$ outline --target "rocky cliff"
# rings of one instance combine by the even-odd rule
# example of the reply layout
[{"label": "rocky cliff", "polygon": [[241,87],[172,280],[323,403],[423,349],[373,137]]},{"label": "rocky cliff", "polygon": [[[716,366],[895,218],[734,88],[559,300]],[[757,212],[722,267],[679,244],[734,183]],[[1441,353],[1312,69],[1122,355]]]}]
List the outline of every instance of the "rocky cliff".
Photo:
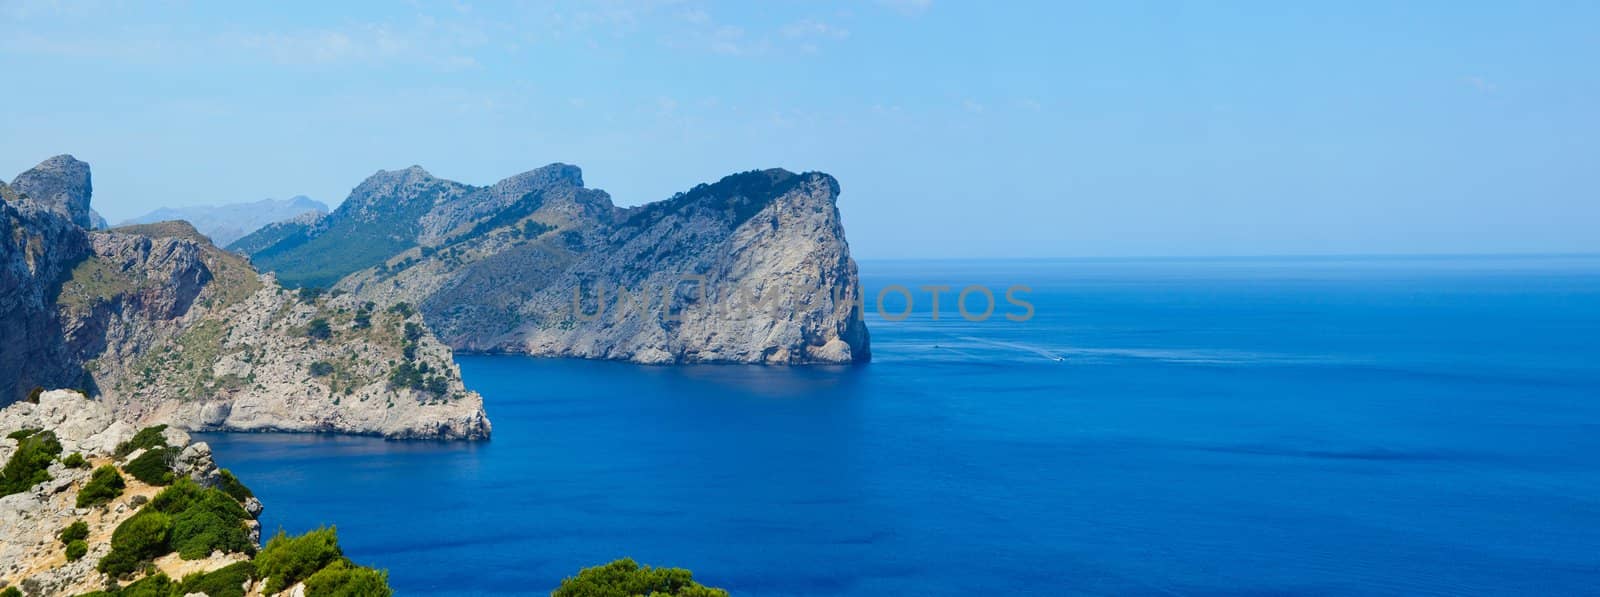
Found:
[{"label": "rocky cliff", "polygon": [[850,257],[836,203],[840,186],[827,174],[764,170],[733,175],[653,204],[627,209],[616,208],[605,192],[586,188],[578,167],[556,163],[481,188],[436,178],[418,167],[378,173],[359,185],[341,207],[321,221],[263,231],[240,241],[258,266],[279,272],[290,284],[329,285],[378,304],[408,303],[419,306],[430,327],[453,349],[628,360],[647,363],[721,362],[787,364],[863,362],[870,358],[869,338],[862,316],[856,265]]},{"label": "rocky cliff", "polygon": [[5,233],[0,236],[0,405],[25,396],[31,388],[38,386],[60,387],[80,385],[84,375],[62,340],[62,321],[54,304],[60,285],[74,265],[90,254],[91,246],[87,234],[62,211],[22,195],[0,181],[0,221]]},{"label": "rocky cliff", "polygon": [[[131,595],[265,595],[272,591],[285,595],[317,594],[318,583],[344,584],[346,592],[320,591],[326,594],[388,595],[386,586],[369,582],[353,593],[352,578],[302,574],[289,579],[274,565],[275,553],[261,557],[259,516],[264,506],[239,480],[215,464],[208,446],[173,428],[135,428],[107,406],[73,391],[45,391],[32,402],[19,402],[0,411],[0,460],[8,463],[0,477],[0,587],[19,587],[23,595],[108,595],[115,591]],[[367,579],[382,578],[382,573],[352,566],[346,559],[335,572],[345,573],[356,567]]]},{"label": "rocky cliff", "polygon": [[43,206],[59,211],[80,227],[92,229],[97,225],[89,205],[92,192],[92,184],[89,165],[66,154],[50,158],[16,177],[11,185],[16,192],[26,195]]},{"label": "rocky cliff", "polygon": [[[5,400],[15,400],[36,386],[85,388],[106,403],[121,419],[142,424],[165,422],[196,429],[316,431],[376,434],[397,438],[486,438],[491,430],[479,396],[463,387],[449,348],[437,341],[417,314],[403,305],[384,309],[353,297],[289,291],[252,269],[246,260],[217,248],[186,223],[172,222],[90,232],[68,220],[67,212],[10,189],[1,213],[12,234],[0,241],[0,307],[7,315],[0,327],[0,379],[7,383]],[[48,177],[60,168],[18,176],[29,188],[72,188]]]}]

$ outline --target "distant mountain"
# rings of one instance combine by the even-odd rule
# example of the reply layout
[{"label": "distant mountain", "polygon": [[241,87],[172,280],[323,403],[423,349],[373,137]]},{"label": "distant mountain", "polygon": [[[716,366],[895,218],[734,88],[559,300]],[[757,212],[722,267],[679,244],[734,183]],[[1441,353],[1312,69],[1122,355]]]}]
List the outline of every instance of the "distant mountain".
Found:
[{"label": "distant mountain", "polygon": [[[585,188],[578,167],[553,164],[482,187],[436,178],[419,167],[379,172],[357,186],[339,208],[325,217],[271,225],[231,245],[287,286],[329,287],[375,304],[414,304],[440,338],[455,349],[625,360],[650,363],[728,362],[786,364],[864,362],[870,355],[855,262],[851,261],[837,207],[838,183],[828,174],[774,169],[738,173],[652,204],[624,209],[615,207],[606,192]],[[629,314],[639,300],[647,313]]]},{"label": "distant mountain", "polygon": [[225,246],[267,225],[292,219],[309,213],[326,214],[329,208],[324,204],[304,196],[297,196],[287,200],[265,199],[256,202],[172,208],[162,208],[123,222],[119,226],[177,220],[187,221],[218,246]]}]

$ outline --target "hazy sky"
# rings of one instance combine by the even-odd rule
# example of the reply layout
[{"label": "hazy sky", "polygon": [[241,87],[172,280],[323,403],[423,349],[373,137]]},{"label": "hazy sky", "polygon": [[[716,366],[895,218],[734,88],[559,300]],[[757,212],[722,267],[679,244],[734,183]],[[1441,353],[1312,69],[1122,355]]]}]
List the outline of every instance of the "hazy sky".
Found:
[{"label": "hazy sky", "polygon": [[604,189],[622,206],[656,200],[735,171],[776,166],[835,174],[850,242],[858,257],[947,257],[1459,252],[1600,251],[1600,2],[989,3],[918,0],[849,3],[696,1],[375,3],[91,3],[0,0],[0,171],[7,179],[50,155],[69,152],[93,164],[96,208],[114,222],[158,207],[309,195],[333,205],[373,171],[419,164],[441,177],[482,185],[556,160],[580,165],[589,186]]}]

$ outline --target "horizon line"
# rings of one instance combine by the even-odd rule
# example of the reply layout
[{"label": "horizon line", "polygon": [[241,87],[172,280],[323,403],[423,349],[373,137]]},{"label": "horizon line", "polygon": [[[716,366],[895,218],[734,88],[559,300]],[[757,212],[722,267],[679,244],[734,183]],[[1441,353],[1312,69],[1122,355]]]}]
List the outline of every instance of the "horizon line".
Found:
[{"label": "horizon line", "polygon": [[1263,259],[1382,259],[1431,258],[1435,259],[1464,258],[1517,258],[1588,257],[1600,258],[1600,251],[1560,252],[1556,251],[1528,252],[1429,252],[1407,253],[1289,253],[1233,254],[1166,255],[1152,254],[1126,255],[1020,256],[970,257],[851,257],[857,261],[893,262],[928,261],[1109,261],[1178,260],[1240,260]]}]

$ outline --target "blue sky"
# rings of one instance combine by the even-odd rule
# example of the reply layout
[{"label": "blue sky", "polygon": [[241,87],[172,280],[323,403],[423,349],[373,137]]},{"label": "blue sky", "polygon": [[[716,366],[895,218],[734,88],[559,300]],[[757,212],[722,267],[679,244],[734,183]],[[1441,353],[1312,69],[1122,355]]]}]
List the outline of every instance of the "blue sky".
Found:
[{"label": "blue sky", "polygon": [[843,189],[840,205],[855,254],[867,258],[1600,251],[1600,26],[1600,3],[1476,2],[991,3],[914,0],[871,2],[713,2],[679,1],[258,4],[208,3],[91,3],[0,0],[0,73],[9,84],[0,99],[0,171],[8,177],[55,153],[72,153],[94,165],[97,208],[114,222],[160,206],[229,202],[306,194],[333,204],[373,171],[418,164],[443,177],[481,185],[557,160],[582,166],[588,186],[606,189],[621,206],[656,200],[735,171],[776,166],[834,173]]}]

